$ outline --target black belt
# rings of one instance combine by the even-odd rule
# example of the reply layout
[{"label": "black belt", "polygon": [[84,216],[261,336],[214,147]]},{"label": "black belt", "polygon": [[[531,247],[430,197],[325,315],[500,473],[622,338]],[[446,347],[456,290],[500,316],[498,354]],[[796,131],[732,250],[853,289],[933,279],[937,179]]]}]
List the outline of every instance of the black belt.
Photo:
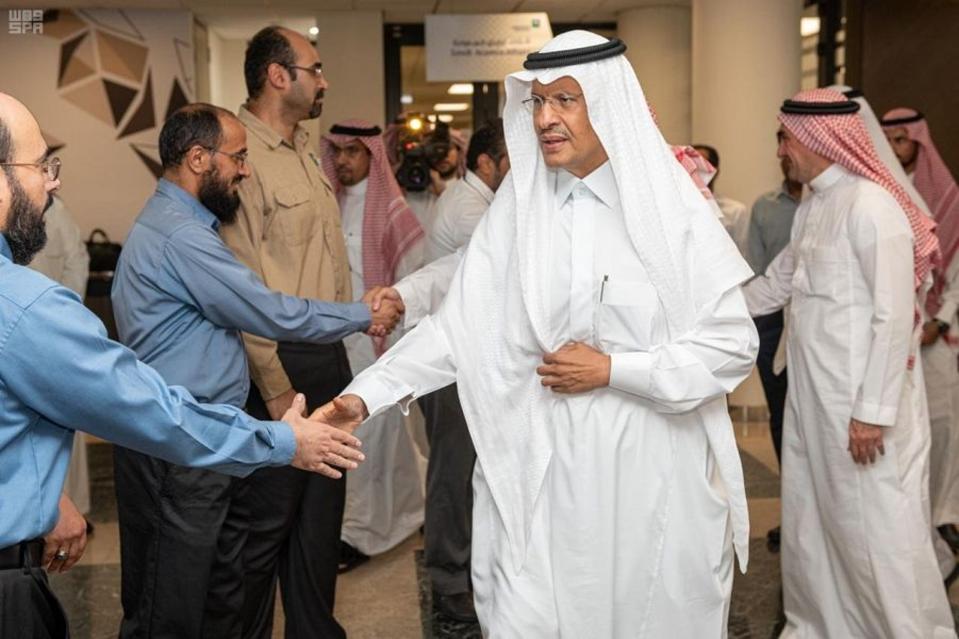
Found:
[{"label": "black belt", "polygon": [[24,567],[28,557],[32,566],[40,568],[43,552],[44,542],[40,539],[18,543],[0,550],[0,570],[17,569]]}]

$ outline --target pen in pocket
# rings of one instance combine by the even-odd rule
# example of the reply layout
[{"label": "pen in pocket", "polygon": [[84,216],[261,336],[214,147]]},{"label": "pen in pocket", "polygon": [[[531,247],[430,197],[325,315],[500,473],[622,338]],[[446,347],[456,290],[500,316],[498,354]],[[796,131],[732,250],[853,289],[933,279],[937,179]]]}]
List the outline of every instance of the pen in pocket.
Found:
[{"label": "pen in pocket", "polygon": [[601,289],[599,301],[602,302],[603,300],[606,283],[607,283],[609,279],[609,275],[607,273],[603,278],[601,285]]}]

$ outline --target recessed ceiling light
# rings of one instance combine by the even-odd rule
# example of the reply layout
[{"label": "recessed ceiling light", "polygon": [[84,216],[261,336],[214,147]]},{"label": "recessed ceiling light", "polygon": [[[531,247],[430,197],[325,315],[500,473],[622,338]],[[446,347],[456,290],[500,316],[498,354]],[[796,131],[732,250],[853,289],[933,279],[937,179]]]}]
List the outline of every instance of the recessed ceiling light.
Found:
[{"label": "recessed ceiling light", "polygon": [[454,119],[453,115],[446,113],[448,114],[440,114],[437,119],[441,122],[445,123],[449,123],[453,121]]},{"label": "recessed ceiling light", "polygon": [[434,111],[459,112],[468,110],[470,108],[468,103],[436,103],[433,107]]},{"label": "recessed ceiling light", "polygon": [[472,95],[474,91],[474,86],[470,83],[456,83],[449,86],[448,93],[452,95]]},{"label": "recessed ceiling light", "polygon": [[403,94],[400,99],[401,103],[401,104],[408,105],[413,103],[414,101],[413,96],[409,94]]}]

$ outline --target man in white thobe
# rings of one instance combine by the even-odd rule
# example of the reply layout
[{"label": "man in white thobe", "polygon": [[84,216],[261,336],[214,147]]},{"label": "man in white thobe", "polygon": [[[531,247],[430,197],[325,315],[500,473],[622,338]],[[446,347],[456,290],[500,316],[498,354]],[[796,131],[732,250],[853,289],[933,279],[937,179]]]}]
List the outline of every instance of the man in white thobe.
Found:
[{"label": "man in white thobe", "polygon": [[[956,363],[959,350],[959,259],[955,258],[959,250],[959,187],[933,142],[927,121],[920,112],[909,108],[898,108],[885,113],[882,122],[884,132],[899,161],[917,190],[932,210],[943,258],[941,263],[934,271],[934,283],[926,299],[922,346],[922,356],[931,425],[930,489],[933,523],[955,552],[959,550],[959,535],[954,524],[959,523],[959,370]],[[956,578],[958,571],[952,573],[952,579]]]},{"label": "man in white thobe", "polygon": [[[321,141],[323,167],[337,194],[355,298],[361,300],[365,291],[392,284],[398,278],[422,266],[425,241],[423,230],[407,203],[389,165],[379,127],[363,120],[348,120],[334,125]],[[426,464],[410,436],[403,413],[396,407],[379,414],[362,425],[356,433],[369,447],[366,464],[347,474],[346,502],[341,537],[344,546],[341,551],[340,571],[350,570],[370,557],[393,548],[422,526],[424,513],[423,477],[420,468]],[[357,374],[372,364],[394,338],[378,338],[357,333],[344,339],[352,371]]]},{"label": "man in white thobe", "polygon": [[[85,297],[89,272],[89,255],[79,229],[62,200],[55,195],[44,215],[48,242],[34,257],[28,266],[77,293],[81,300]],[[75,437],[63,491],[81,514],[87,515],[91,507],[87,449],[85,437],[82,433]]]},{"label": "man in white thobe", "polygon": [[751,370],[759,342],[738,287],[752,273],[707,203],[659,133],[621,42],[579,30],[560,35],[526,60],[526,70],[507,77],[504,119],[511,170],[473,235],[444,303],[344,391],[342,396],[317,411],[327,422],[347,424],[456,381],[475,448],[472,575],[477,613],[485,634],[492,637],[720,637],[725,635],[732,578],[733,545],[745,565],[749,530],[742,471],[724,398]]},{"label": "man in white thobe", "polygon": [[923,493],[929,441],[920,366],[913,366],[918,346],[915,336],[916,292],[928,273],[938,248],[929,221],[880,161],[858,113],[859,104],[830,89],[806,90],[782,105],[779,155],[790,158],[790,178],[808,185],[811,192],[797,211],[790,244],[745,291],[753,315],[769,314],[791,300],[787,346],[790,376],[782,446],[782,568],[786,626],[781,637],[955,637],[951,615],[935,560]]}]

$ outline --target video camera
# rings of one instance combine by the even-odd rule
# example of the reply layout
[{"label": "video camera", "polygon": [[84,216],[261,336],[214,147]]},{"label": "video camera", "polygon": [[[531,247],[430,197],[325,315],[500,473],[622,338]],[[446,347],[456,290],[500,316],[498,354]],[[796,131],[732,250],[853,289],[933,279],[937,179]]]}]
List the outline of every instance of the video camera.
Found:
[{"label": "video camera", "polygon": [[426,131],[427,121],[421,116],[408,116],[398,141],[398,154],[401,162],[396,174],[397,181],[406,191],[419,192],[426,190],[431,184],[430,170],[446,158],[452,145],[448,124],[438,122],[431,131]]}]

